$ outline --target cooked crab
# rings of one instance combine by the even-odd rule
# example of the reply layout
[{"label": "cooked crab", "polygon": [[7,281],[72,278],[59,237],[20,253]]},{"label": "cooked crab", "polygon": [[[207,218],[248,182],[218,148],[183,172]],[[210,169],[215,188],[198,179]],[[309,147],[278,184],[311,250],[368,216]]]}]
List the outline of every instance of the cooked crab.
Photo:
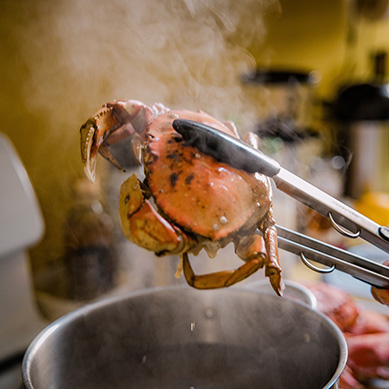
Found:
[{"label": "cooked crab", "polygon": [[[139,160],[144,166],[146,180],[142,182],[133,174],[121,185],[119,213],[123,232],[130,241],[159,255],[176,254],[181,257],[177,272],[182,269],[189,285],[202,289],[227,287],[244,279],[264,266],[265,272],[277,294],[282,295],[281,268],[278,261],[277,235],[273,215],[271,186],[268,178],[258,173],[250,174],[219,162],[190,145],[173,129],[172,123],[177,117],[197,121],[238,137],[235,127],[231,122],[221,122],[201,111],[171,110],[160,104],[149,106],[134,100],[107,103],[81,127],[81,153],[86,175],[94,181],[97,152],[120,168],[108,147],[135,133],[134,144],[139,146],[140,156]],[[226,246],[229,242],[233,242],[236,254],[245,262],[236,269],[200,275],[194,273],[188,257],[189,253],[197,254],[204,248],[210,257],[215,256],[217,250]],[[256,137],[249,133],[244,140],[255,146]]]}]

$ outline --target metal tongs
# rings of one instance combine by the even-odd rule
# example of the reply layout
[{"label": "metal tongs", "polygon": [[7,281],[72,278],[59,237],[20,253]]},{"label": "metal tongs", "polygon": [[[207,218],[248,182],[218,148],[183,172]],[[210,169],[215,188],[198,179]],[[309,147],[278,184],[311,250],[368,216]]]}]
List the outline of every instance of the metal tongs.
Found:
[{"label": "metal tongs", "polygon": [[[355,210],[283,168],[278,162],[242,141],[234,137],[206,125],[193,121],[176,118],[173,122],[173,128],[182,135],[184,139],[204,153],[212,156],[217,160],[228,164],[233,167],[252,173],[258,172],[272,178],[277,188],[328,218],[334,228],[341,234],[349,238],[355,238],[359,237],[389,253],[389,228],[380,225],[359,213]],[[299,255],[302,261],[311,269],[323,273],[327,273],[336,269],[350,274],[356,278],[375,286],[383,288],[389,288],[389,267],[362,257],[277,225],[279,247]],[[324,268],[318,267],[309,262],[308,258],[329,267]]]}]

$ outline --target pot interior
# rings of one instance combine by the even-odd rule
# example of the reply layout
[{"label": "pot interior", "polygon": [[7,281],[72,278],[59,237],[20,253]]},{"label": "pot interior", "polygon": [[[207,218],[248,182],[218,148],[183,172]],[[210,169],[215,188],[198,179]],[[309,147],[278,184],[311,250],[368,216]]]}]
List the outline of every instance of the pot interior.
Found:
[{"label": "pot interior", "polygon": [[344,339],[333,323],[323,316],[301,304],[274,296],[236,288],[224,290],[198,291],[185,286],[143,292],[105,301],[83,308],[64,317],[55,322],[36,338],[26,353],[23,369],[24,378],[27,388],[143,388],[195,389],[224,388],[322,388],[334,382],[343,369],[346,357]]}]

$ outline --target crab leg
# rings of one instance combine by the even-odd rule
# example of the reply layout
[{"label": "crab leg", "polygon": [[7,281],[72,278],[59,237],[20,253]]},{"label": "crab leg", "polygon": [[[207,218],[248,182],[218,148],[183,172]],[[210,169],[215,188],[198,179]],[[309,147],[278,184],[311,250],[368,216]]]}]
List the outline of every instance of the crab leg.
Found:
[{"label": "crab leg", "polygon": [[[259,226],[258,227],[263,234],[267,256],[267,261],[265,265],[265,275],[268,277],[273,288],[278,295],[283,295],[284,285],[281,278],[281,267],[279,261],[277,235],[277,230],[276,230],[272,207],[271,207]],[[244,135],[244,141],[258,150],[260,141],[256,134],[249,132]]]},{"label": "crab leg", "polygon": [[259,269],[263,267],[264,259],[261,257],[253,258],[235,270],[229,270],[223,271],[200,275],[195,274],[189,260],[187,252],[182,255],[184,273],[187,283],[191,286],[198,289],[212,289],[228,287],[248,277]]},{"label": "crab leg", "polygon": [[284,285],[281,278],[281,267],[279,263],[278,256],[277,233],[275,226],[267,228],[264,234],[264,238],[266,247],[268,261],[265,265],[265,273],[267,277],[269,277],[270,282],[273,288],[278,295],[282,295],[284,289]]},{"label": "crab leg", "polygon": [[188,258],[187,253],[183,254],[183,268],[186,279],[189,285],[199,289],[206,289],[228,287],[248,277],[262,267],[268,262],[266,248],[262,237],[258,235],[254,235],[242,241],[239,241],[236,245],[236,253],[246,262],[241,266],[234,270],[229,270],[201,275],[195,275]]}]

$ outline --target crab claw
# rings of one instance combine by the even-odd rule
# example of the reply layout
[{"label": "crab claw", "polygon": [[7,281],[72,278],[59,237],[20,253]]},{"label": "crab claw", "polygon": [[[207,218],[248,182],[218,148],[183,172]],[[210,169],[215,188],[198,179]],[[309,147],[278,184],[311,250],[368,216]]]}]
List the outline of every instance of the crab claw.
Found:
[{"label": "crab claw", "polygon": [[144,104],[134,100],[118,101],[106,104],[85,122],[80,129],[81,151],[81,156],[86,176],[93,182],[95,179],[95,175],[97,156],[98,152],[106,159],[122,170],[123,170],[109,150],[109,146],[119,142],[123,139],[130,136],[136,132],[142,133],[151,111]]},{"label": "crab claw", "polygon": [[96,173],[95,174],[96,166],[96,162],[97,158],[96,153],[92,154],[91,152],[93,140],[94,135],[95,131],[94,125],[89,120],[80,128],[81,148],[81,157],[84,168],[85,173],[89,180],[93,182],[95,181]]},{"label": "crab claw", "polygon": [[108,147],[103,143],[109,136],[113,132],[119,128],[120,124],[117,118],[113,114],[113,108],[105,105],[84,123],[80,130],[81,157],[86,176],[93,182],[95,179],[96,174],[95,174],[97,158],[97,153],[100,152],[104,157],[112,162],[116,165],[119,165],[117,163],[110,153]]}]

